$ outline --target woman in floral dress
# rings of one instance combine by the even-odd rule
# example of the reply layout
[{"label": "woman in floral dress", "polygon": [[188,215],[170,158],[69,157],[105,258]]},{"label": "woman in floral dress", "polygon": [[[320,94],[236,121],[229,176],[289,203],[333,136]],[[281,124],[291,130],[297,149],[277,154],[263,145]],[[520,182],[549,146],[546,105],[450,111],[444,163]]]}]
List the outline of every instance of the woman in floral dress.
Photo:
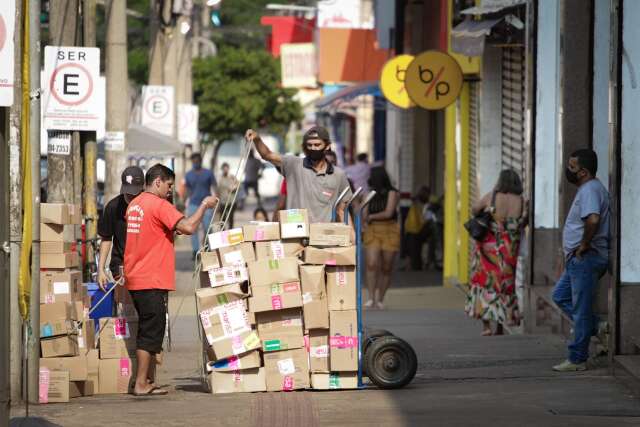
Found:
[{"label": "woman in floral dress", "polygon": [[[468,299],[465,311],[472,317],[483,321],[482,335],[502,335],[504,322],[519,323],[519,312],[515,288],[515,274],[522,229],[525,217],[525,203],[522,195],[523,191],[522,181],[514,170],[503,170],[493,191],[485,195],[473,206],[473,215],[489,209],[493,214],[488,233],[482,242],[476,242],[473,260]],[[495,333],[491,329],[491,320],[497,324]]]}]

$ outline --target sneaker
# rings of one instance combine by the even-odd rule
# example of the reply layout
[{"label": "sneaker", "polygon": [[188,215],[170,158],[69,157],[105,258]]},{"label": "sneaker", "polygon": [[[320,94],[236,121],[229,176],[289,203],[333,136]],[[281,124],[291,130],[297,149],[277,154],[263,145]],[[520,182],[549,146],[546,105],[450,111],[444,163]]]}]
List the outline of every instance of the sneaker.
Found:
[{"label": "sneaker", "polygon": [[379,310],[384,310],[384,306],[382,302],[378,302],[377,301],[376,306]]},{"label": "sneaker", "polygon": [[570,372],[583,371],[587,370],[586,363],[582,362],[583,363],[574,363],[568,360],[566,360],[559,365],[553,366],[552,369],[557,372]]},{"label": "sneaker", "polygon": [[374,304],[374,301],[370,299],[370,300],[367,301],[364,305],[365,308],[372,308]]}]

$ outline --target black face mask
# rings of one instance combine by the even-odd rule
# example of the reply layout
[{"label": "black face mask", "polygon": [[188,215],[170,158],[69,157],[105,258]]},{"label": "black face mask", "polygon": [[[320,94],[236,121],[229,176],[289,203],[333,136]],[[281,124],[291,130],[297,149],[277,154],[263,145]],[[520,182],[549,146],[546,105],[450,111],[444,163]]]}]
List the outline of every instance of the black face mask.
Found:
[{"label": "black face mask", "polygon": [[305,155],[311,159],[312,161],[317,162],[325,158],[325,150],[305,150]]},{"label": "black face mask", "polygon": [[578,172],[574,172],[572,171],[568,168],[565,169],[565,174],[567,181],[571,183],[572,184],[577,184],[579,180],[578,176]]}]

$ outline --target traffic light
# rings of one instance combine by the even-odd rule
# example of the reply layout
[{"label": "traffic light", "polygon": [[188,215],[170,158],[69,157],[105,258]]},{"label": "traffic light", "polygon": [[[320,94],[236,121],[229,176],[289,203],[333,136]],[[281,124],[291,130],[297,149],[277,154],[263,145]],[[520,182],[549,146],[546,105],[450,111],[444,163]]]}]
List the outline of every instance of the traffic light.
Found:
[{"label": "traffic light", "polygon": [[211,13],[211,21],[214,26],[219,27],[221,26],[220,11],[218,10],[212,10]]}]

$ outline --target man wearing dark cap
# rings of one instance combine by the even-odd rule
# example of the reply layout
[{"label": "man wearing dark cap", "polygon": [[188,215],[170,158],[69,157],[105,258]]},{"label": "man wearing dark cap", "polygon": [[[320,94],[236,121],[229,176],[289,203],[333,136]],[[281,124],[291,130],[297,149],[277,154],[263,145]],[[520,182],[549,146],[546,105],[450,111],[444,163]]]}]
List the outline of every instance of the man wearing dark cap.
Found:
[{"label": "man wearing dark cap", "polygon": [[144,172],[138,166],[130,166],[125,169],[121,176],[121,187],[120,194],[108,202],[98,222],[98,233],[102,239],[100,250],[98,273],[99,286],[104,290],[106,285],[109,281],[105,269],[106,261],[110,252],[111,256],[109,269],[116,280],[121,276],[126,240],[126,211],[130,202],[141,193],[144,187]]},{"label": "man wearing dark cap", "polygon": [[[247,130],[245,138],[254,144],[261,157],[280,169],[287,182],[287,196],[286,205],[287,209],[307,209],[310,222],[329,222],[331,218],[332,207],[340,193],[346,188],[350,188],[346,175],[343,170],[335,166],[326,159],[326,155],[330,148],[330,137],[328,131],[322,126],[313,126],[303,135],[303,142],[304,158],[291,155],[282,155],[272,152],[263,142],[257,132],[251,129]],[[337,213],[338,220],[342,220],[346,203],[342,203],[338,206]]]}]

